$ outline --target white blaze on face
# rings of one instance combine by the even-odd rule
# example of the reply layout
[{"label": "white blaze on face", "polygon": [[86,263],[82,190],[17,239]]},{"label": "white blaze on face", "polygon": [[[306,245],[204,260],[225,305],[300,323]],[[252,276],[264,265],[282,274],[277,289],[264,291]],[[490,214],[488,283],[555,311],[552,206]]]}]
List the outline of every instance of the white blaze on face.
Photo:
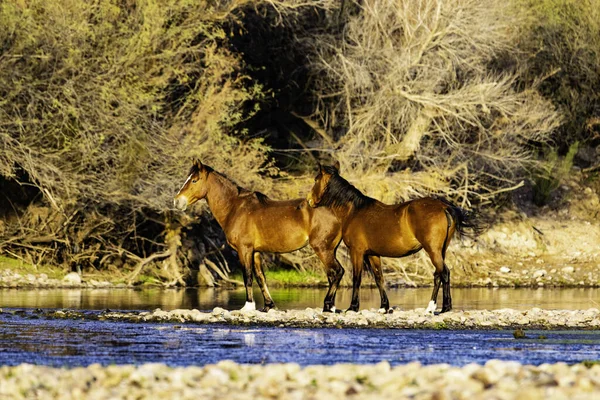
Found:
[{"label": "white blaze on face", "polygon": [[185,186],[190,180],[191,179],[193,174],[190,174],[186,180],[183,184],[181,188],[179,189],[178,194],[182,191]]},{"label": "white blaze on face", "polygon": [[433,315],[436,308],[437,306],[435,301],[431,300],[428,305],[425,311],[426,314],[431,314]]}]

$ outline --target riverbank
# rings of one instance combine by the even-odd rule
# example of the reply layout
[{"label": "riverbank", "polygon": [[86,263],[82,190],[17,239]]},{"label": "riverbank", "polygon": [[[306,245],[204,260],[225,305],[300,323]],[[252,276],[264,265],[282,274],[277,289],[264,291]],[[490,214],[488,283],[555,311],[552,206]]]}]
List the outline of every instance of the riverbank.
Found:
[{"label": "riverbank", "polygon": [[[514,204],[495,215],[488,230],[475,240],[454,238],[447,252],[447,264],[451,270],[452,287],[600,287],[600,226],[598,222],[600,205],[600,182],[589,183],[579,174],[558,189],[555,200],[548,205],[540,208],[532,205],[527,191],[514,192]],[[33,265],[5,256],[0,256],[0,287],[20,288],[79,287],[83,288],[132,287],[127,280],[130,271],[114,265],[105,270],[90,268],[84,269],[81,274],[67,271],[64,267],[48,265]],[[413,256],[400,259],[383,258],[386,285],[393,287],[416,287],[431,286],[433,268],[426,254],[421,251]],[[304,259],[309,267],[305,270],[278,268],[266,269],[265,273],[269,287],[324,287],[328,285],[325,273],[311,251],[306,250],[299,259]],[[351,266],[343,244],[338,251],[338,258],[347,269],[341,286],[351,286]],[[163,286],[158,277],[147,276],[142,273],[133,283],[137,286]],[[375,286],[370,273],[364,273],[363,286]],[[241,285],[243,280],[239,271],[234,268],[232,278]]]},{"label": "riverbank", "polygon": [[228,399],[268,398],[275,399],[369,399],[392,398],[445,399],[486,399],[490,398],[511,399],[523,398],[532,399],[592,398],[600,394],[600,365],[569,365],[562,363],[532,366],[511,362],[492,360],[483,365],[471,364],[461,367],[452,367],[446,364],[424,366],[417,362],[394,367],[385,362],[373,365],[340,364],[329,366],[314,365],[303,368],[296,364],[247,365],[226,361],[203,367],[171,368],[161,364],[128,365],[103,367],[97,364],[82,368],[63,369],[24,364],[14,367],[0,367],[0,397],[8,399],[34,398],[39,399],[70,399],[93,398],[129,399],[133,398]]},{"label": "riverbank", "polygon": [[540,329],[554,330],[571,329],[600,330],[600,310],[596,308],[585,310],[546,310],[535,308],[521,311],[512,309],[455,311],[434,315],[426,314],[424,309],[404,310],[394,309],[393,314],[383,314],[374,309],[357,312],[331,313],[323,313],[321,309],[289,310],[285,311],[271,310],[266,313],[258,311],[230,311],[217,307],[211,312],[204,312],[194,309],[178,309],[170,311],[157,310],[150,312],[115,312],[107,310],[102,313],[71,310],[4,310],[0,309],[0,313],[14,314],[18,313],[20,317],[31,318],[46,318],[79,320],[84,319],[118,322],[163,322],[181,324],[187,323],[196,324],[224,324],[242,326],[262,326],[308,328],[383,328],[406,329],[505,329],[525,330]]}]

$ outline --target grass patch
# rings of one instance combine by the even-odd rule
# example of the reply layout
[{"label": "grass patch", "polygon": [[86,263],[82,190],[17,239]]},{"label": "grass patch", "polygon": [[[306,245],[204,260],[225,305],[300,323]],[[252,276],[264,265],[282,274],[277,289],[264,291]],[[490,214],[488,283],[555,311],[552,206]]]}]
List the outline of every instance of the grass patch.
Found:
[{"label": "grass patch", "polygon": [[558,188],[562,182],[566,180],[570,174],[574,159],[579,147],[579,142],[575,142],[570,146],[567,154],[563,157],[559,157],[557,149],[552,148],[546,151],[545,159],[538,170],[534,175],[534,187],[533,200],[536,205],[541,206],[548,204],[552,195]]},{"label": "grass patch", "polygon": [[[278,269],[271,269],[265,272],[265,276],[269,287],[286,286],[296,287],[311,286],[327,286],[327,280],[324,274],[311,271],[300,271],[293,269]],[[243,282],[243,277],[241,272],[236,272],[230,277],[233,279],[238,280]]]},{"label": "grass patch", "polygon": [[12,257],[0,256],[0,270],[9,269],[22,275],[29,274],[39,275],[43,273],[52,279],[61,279],[66,273],[63,268],[44,264],[38,265],[34,265]]},{"label": "grass patch", "polygon": [[158,279],[152,276],[146,275],[139,275],[137,279],[138,284],[145,285],[159,285],[162,283]]}]

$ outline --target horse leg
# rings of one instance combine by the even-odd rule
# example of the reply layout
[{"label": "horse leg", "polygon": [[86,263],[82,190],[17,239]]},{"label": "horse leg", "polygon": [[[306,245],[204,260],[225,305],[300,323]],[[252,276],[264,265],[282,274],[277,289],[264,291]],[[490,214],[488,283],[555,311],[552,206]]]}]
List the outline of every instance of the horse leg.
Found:
[{"label": "horse leg", "polygon": [[385,288],[383,274],[381,264],[381,260],[379,256],[368,256],[368,260],[378,288],[380,293],[381,303],[379,312],[384,313],[391,313],[392,311],[389,307],[389,302]]},{"label": "horse leg", "polygon": [[246,291],[246,302],[244,306],[241,310],[246,311],[255,310],[256,308],[255,303],[253,297],[252,285],[253,281],[252,269],[253,261],[253,248],[242,248],[238,250],[238,255],[243,268],[243,273],[244,283]]},{"label": "horse leg", "polygon": [[260,257],[260,253],[254,251],[253,260],[254,262],[253,267],[257,282],[260,288],[263,295],[264,303],[264,308],[260,311],[267,312],[271,309],[275,307],[274,302],[270,294],[266,283],[266,279],[263,271]]},{"label": "horse leg", "polygon": [[441,279],[443,286],[443,303],[441,312],[444,313],[452,310],[452,302],[450,290],[450,271],[444,262],[443,269],[441,275]]},{"label": "horse leg", "polygon": [[357,312],[359,309],[360,298],[359,294],[362,277],[363,266],[364,260],[364,252],[361,251],[351,250],[351,259],[353,266],[353,286],[352,297],[350,307],[347,311],[353,311]]},{"label": "horse leg", "polygon": [[329,286],[327,293],[324,300],[323,312],[336,312],[335,303],[335,299],[338,287],[344,274],[344,270],[340,263],[337,260],[335,256],[335,249],[331,250],[314,247],[315,252],[324,265],[328,280]]},{"label": "horse leg", "polygon": [[435,268],[434,277],[434,285],[431,299],[427,307],[425,312],[432,315],[437,307],[437,299],[441,283],[442,283],[442,272],[444,268],[444,261],[442,256],[440,252],[433,251],[430,247],[426,247],[425,249],[429,256]]}]

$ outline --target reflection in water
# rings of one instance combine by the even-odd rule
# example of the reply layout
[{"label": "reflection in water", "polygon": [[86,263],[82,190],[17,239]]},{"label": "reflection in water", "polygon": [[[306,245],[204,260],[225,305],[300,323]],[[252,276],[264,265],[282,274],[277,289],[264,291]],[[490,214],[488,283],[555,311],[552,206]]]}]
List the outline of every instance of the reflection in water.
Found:
[{"label": "reflection in water", "polygon": [[[152,310],[158,308],[165,310],[180,308],[208,311],[216,307],[232,310],[241,308],[246,300],[244,288],[232,289],[201,288],[197,289],[171,289],[149,288],[140,289],[0,289],[0,308],[62,308],[100,310],[108,309],[117,310]],[[518,309],[527,309],[536,307],[547,309],[581,309],[598,308],[600,301],[600,288],[575,288],[561,289],[541,288],[537,289],[483,288],[455,288],[453,292],[453,303],[456,310],[509,308]],[[321,308],[326,289],[322,288],[283,288],[270,290],[276,304],[281,309]],[[388,290],[391,305],[404,309],[425,308],[431,294],[431,288],[421,288],[413,289],[396,288]],[[361,309],[379,308],[379,295],[376,289],[366,288],[361,290]],[[351,298],[351,289],[339,289],[336,301],[337,308],[348,308]],[[257,289],[255,295],[258,307],[262,307],[262,295]]]},{"label": "reflection in water", "polygon": [[254,333],[244,333],[243,336],[244,344],[248,347],[254,347],[256,342],[256,338]]}]

